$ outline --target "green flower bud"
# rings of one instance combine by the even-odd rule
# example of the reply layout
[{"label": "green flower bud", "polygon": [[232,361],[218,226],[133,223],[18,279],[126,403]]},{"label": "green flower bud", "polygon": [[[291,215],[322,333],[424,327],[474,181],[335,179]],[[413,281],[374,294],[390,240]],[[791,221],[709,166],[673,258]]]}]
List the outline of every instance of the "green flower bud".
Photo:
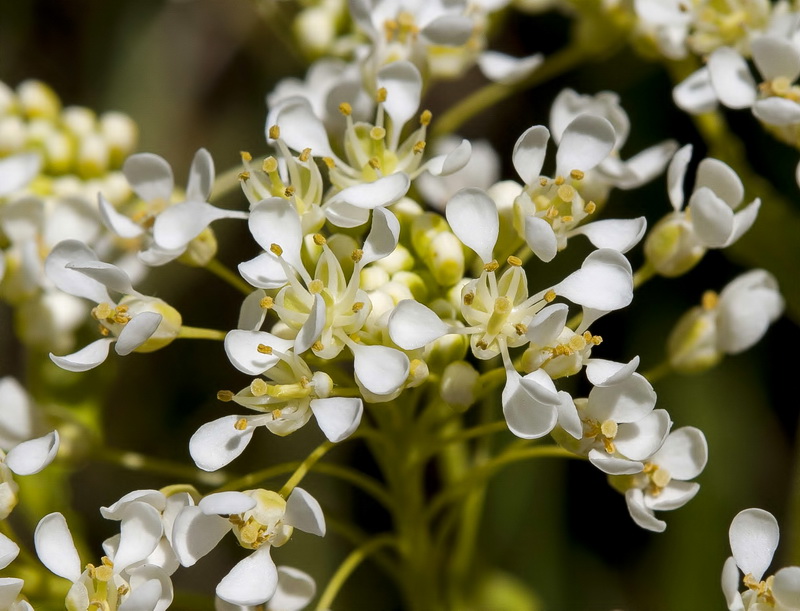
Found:
[{"label": "green flower bud", "polygon": [[465,410],[475,402],[475,392],[480,373],[472,365],[465,361],[461,360],[452,362],[446,366],[442,374],[439,391],[442,398],[445,402],[454,407]]},{"label": "green flower bud", "polygon": [[706,249],[695,240],[692,230],[686,224],[682,216],[668,215],[656,224],[648,234],[644,244],[644,252],[648,262],[654,267],[659,274],[668,277],[676,277],[685,273],[695,266],[705,254]]},{"label": "green flower bud", "polygon": [[704,306],[698,306],[691,309],[681,317],[670,334],[667,344],[667,352],[670,365],[674,370],[683,373],[698,373],[706,370],[716,365],[723,358],[723,353],[718,347],[715,314],[711,309],[715,300],[716,295],[710,292],[703,296]]},{"label": "green flower bud", "polygon": [[17,93],[22,112],[29,118],[42,118],[50,120],[57,120],[61,108],[61,102],[54,90],[44,83],[40,81],[32,80],[26,80],[17,87]]},{"label": "green flower bud", "polygon": [[178,259],[180,262],[193,267],[205,267],[216,255],[218,248],[217,240],[212,229],[206,227],[199,235],[190,241],[184,253],[182,253]]}]

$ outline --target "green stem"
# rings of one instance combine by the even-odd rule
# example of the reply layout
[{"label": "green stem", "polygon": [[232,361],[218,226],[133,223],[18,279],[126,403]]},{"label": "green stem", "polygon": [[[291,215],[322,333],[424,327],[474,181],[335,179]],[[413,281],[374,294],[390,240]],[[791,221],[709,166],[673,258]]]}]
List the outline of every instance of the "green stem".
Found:
[{"label": "green stem", "polygon": [[304,459],[278,493],[286,499],[292,491],[302,480],[312,467],[329,451],[336,445],[333,442],[327,441],[318,446],[306,459]]},{"label": "green stem", "polygon": [[193,327],[182,325],[178,334],[178,338],[185,339],[199,339],[224,340],[227,334],[226,332],[217,330]]},{"label": "green stem", "polygon": [[384,506],[387,510],[392,511],[393,501],[386,491],[382,488],[379,482],[373,478],[350,468],[335,464],[320,463],[313,466],[313,472],[334,477],[346,481],[359,488]]},{"label": "green stem", "polygon": [[647,281],[654,277],[657,272],[653,265],[648,260],[633,274],[633,283],[634,289],[638,288]]},{"label": "green stem", "polygon": [[650,383],[655,382],[668,375],[673,371],[671,366],[668,360],[666,360],[651,369],[641,373]]},{"label": "green stem", "polygon": [[136,452],[107,447],[101,447],[93,455],[105,462],[117,465],[129,470],[147,472],[153,474],[197,483],[209,486],[218,486],[227,479],[228,475],[220,471],[209,473],[183,464],[161,459],[155,458]]},{"label": "green stem", "polygon": [[241,165],[237,165],[225,171],[224,173],[217,175],[213,185],[212,192],[209,202],[214,203],[220,200],[240,185],[240,175],[245,168]]},{"label": "green stem", "polygon": [[397,545],[395,537],[389,534],[384,534],[376,537],[351,552],[337,570],[332,577],[321,596],[316,608],[317,611],[323,611],[329,609],[335,598],[346,581],[358,566],[368,557],[376,551],[384,547],[393,546]]},{"label": "green stem", "polygon": [[248,284],[240,277],[217,259],[213,258],[206,264],[205,269],[224,281],[245,295],[250,295],[255,289]]}]

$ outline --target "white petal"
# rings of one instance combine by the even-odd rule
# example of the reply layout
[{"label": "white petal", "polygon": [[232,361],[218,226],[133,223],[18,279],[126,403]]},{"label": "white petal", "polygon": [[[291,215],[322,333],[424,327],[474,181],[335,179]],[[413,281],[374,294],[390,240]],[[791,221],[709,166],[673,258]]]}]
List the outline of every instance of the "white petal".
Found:
[{"label": "white petal", "polygon": [[282,256],[294,269],[301,269],[303,265],[300,257],[303,235],[300,219],[297,212],[289,201],[275,197],[260,201],[251,211],[248,224],[252,235],[256,241],[264,250],[269,251],[272,245],[277,244],[283,251]]},{"label": "white petal", "polygon": [[573,233],[585,235],[593,245],[599,248],[609,248],[624,253],[634,247],[644,235],[647,225],[645,217],[641,217],[634,219],[610,219],[595,221],[577,228]]},{"label": "white petal", "polygon": [[711,76],[707,67],[703,67],[686,78],[673,89],[673,100],[680,109],[692,114],[699,114],[715,110],[718,105],[717,93],[712,85]]},{"label": "white petal", "polygon": [[[277,114],[276,123],[279,127],[281,139],[291,148],[296,151],[300,151],[310,147],[313,155],[317,157],[335,157],[330,145],[324,125],[314,112],[307,99],[299,97],[293,97],[281,104]],[[267,125],[267,133],[272,125]]]},{"label": "white petal", "polygon": [[211,192],[214,181],[215,172],[213,159],[208,151],[204,148],[199,148],[193,159],[190,171],[186,192],[186,200],[193,201],[206,202]]},{"label": "white petal", "polygon": [[590,359],[586,365],[586,374],[589,381],[595,386],[608,386],[620,383],[633,374],[638,367],[640,360],[638,356],[636,356],[626,364],[602,359]]},{"label": "white petal", "polygon": [[789,40],[783,38],[770,36],[757,36],[751,43],[751,49],[753,60],[761,75],[765,81],[770,81],[779,77],[785,77],[790,82],[794,82],[800,75],[800,54],[794,44]]},{"label": "white petal", "polygon": [[770,564],[779,540],[779,529],[777,521],[769,512],[759,509],[746,509],[736,515],[732,521],[729,531],[729,537],[732,552],[737,564],[745,575],[751,574],[755,580],[760,581],[764,573]]},{"label": "white petal", "polygon": [[770,97],[765,99],[759,100],[753,104],[752,111],[755,117],[767,124],[779,126],[785,126],[800,123],[800,104],[794,101],[777,97]]},{"label": "white petal", "polygon": [[452,46],[460,46],[465,44],[471,36],[474,28],[474,24],[472,19],[464,15],[445,14],[435,19],[428,24],[421,30],[421,34],[435,45]]},{"label": "white petal", "polygon": [[565,327],[568,314],[568,306],[565,304],[553,304],[544,308],[533,317],[528,325],[528,330],[526,333],[526,338],[538,346],[550,346],[558,337]]},{"label": "white petal", "polygon": [[39,472],[52,462],[55,457],[59,447],[59,436],[57,431],[53,431],[42,437],[26,441],[17,445],[8,452],[4,463],[17,475],[31,475]]},{"label": "white petal", "polygon": [[319,536],[324,536],[326,531],[325,519],[321,507],[316,499],[303,489],[296,487],[288,497],[284,517],[284,522],[305,532]]},{"label": "white petal", "polygon": [[173,191],[174,181],[172,170],[169,164],[160,156],[149,153],[142,153],[129,156],[123,164],[123,172],[134,191],[143,200],[147,202],[159,199],[169,202]]},{"label": "white petal", "polygon": [[120,527],[120,540],[117,552],[113,559],[115,572],[120,571],[135,563],[142,561],[155,550],[163,534],[160,512],[153,506],[143,502],[132,502],[123,511]]},{"label": "white petal", "polygon": [[0,198],[24,187],[39,173],[41,165],[41,156],[37,153],[24,153],[10,156],[4,159],[0,160]]},{"label": "white petal", "polygon": [[624,456],[633,460],[644,460],[651,456],[663,443],[669,432],[672,423],[666,410],[658,409],[633,422],[619,424],[617,435],[614,440],[617,451]]},{"label": "white petal", "polygon": [[408,357],[403,353],[395,349],[383,346],[370,346],[354,344],[351,346],[354,356],[354,369],[356,377],[367,390],[376,395],[388,395],[399,389],[407,380],[410,365]]},{"label": "white petal", "polygon": [[694,482],[687,482],[674,480],[661,490],[658,496],[645,496],[645,504],[651,509],[655,511],[673,510],[683,506],[696,496],[700,489],[700,485]]},{"label": "white petal", "polygon": [[504,84],[512,84],[526,78],[536,70],[543,63],[544,57],[541,53],[522,58],[518,58],[494,51],[485,51],[478,56],[477,62],[481,71],[487,79]]},{"label": "white petal", "polygon": [[703,187],[707,187],[713,191],[715,195],[723,200],[734,210],[740,204],[744,196],[744,185],[735,171],[722,161],[711,158],[705,158],[698,165],[694,190],[696,191]]},{"label": "white petal", "polygon": [[10,376],[0,378],[0,419],[0,448],[9,448],[21,442],[37,435],[43,425],[42,416],[38,407],[33,403],[32,399],[20,383],[14,378]]},{"label": "white petal", "polygon": [[259,375],[276,364],[280,360],[277,355],[260,353],[258,349],[260,344],[269,347],[279,352],[285,352],[293,347],[293,341],[280,338],[266,332],[238,330],[232,330],[226,336],[224,342],[225,351],[231,363],[240,371],[252,376]]},{"label": "white petal", "polygon": [[672,432],[667,438],[661,448],[650,461],[668,470],[673,479],[680,480],[690,480],[700,474],[706,465],[708,454],[707,442],[703,433],[699,429],[692,427],[683,427]]},{"label": "white petal", "polygon": [[332,397],[323,399],[315,399],[310,402],[310,407],[316,418],[320,428],[328,439],[335,443],[342,441],[351,435],[359,426],[363,412],[363,401],[359,398]]},{"label": "white petal", "polygon": [[237,329],[251,331],[257,331],[262,325],[266,317],[267,310],[260,305],[266,294],[263,290],[255,290],[243,300],[241,307],[237,324]]},{"label": "white petal", "polygon": [[101,515],[108,520],[120,520],[124,511],[128,504],[135,501],[142,502],[152,505],[160,512],[164,510],[168,501],[162,492],[150,489],[144,489],[142,490],[136,490],[126,494],[110,506],[100,508]]},{"label": "white petal", "polygon": [[734,297],[728,297],[724,300],[720,309],[717,322],[720,347],[729,354],[736,354],[750,348],[761,339],[774,319],[774,313],[782,310],[783,301],[777,291],[764,287],[753,287],[748,291],[734,291],[730,293]]},{"label": "white petal", "polygon": [[131,571],[130,582],[132,592],[119,608],[120,611],[164,611],[172,604],[173,594],[172,584],[167,573],[162,567],[151,564],[145,564]]},{"label": "white petal", "polygon": [[647,183],[662,172],[677,150],[677,143],[672,140],[666,140],[659,144],[650,147],[637,154],[624,163],[625,171],[625,176],[621,176],[614,181],[615,186],[622,189],[634,189]]},{"label": "white petal", "polygon": [[633,374],[617,384],[605,386],[597,386],[589,393],[589,402],[586,408],[586,413],[601,423],[609,419],[619,422],[634,422],[646,416],[652,411],[656,401],[656,394],[651,385],[644,377],[638,374]]},{"label": "white petal", "polygon": [[34,537],[34,542],[37,555],[46,568],[55,574],[74,583],[81,577],[81,566],[80,559],[65,519],[62,514],[56,512],[47,515],[41,519],[35,530]]},{"label": "white petal", "polygon": [[173,548],[182,566],[187,567],[192,566],[201,558],[213,550],[226,533],[230,531],[232,527],[228,520],[215,515],[205,515],[198,506],[186,506],[177,516],[174,523],[172,533],[172,542]]},{"label": "white petal", "polygon": [[129,354],[146,342],[157,330],[164,316],[155,312],[141,312],[133,317],[123,328],[115,345],[115,350],[119,355],[124,356]]},{"label": "white petal", "polygon": [[88,262],[67,263],[66,269],[76,271],[100,283],[110,290],[124,294],[135,294],[131,281],[126,272],[112,264],[107,263],[100,261],[86,261]]},{"label": "white petal", "polygon": [[623,255],[611,249],[600,249],[588,254],[580,270],[574,272],[560,283],[554,287],[555,292],[575,303],[597,310],[611,311],[626,307],[632,301],[633,293],[632,275],[630,265]]},{"label": "white petal", "polygon": [[5,535],[0,534],[0,569],[7,567],[17,556],[20,550],[19,546]]},{"label": "white petal", "polygon": [[775,574],[771,589],[774,597],[777,603],[791,609],[795,609],[800,608],[800,567],[794,566],[790,566],[781,569]]},{"label": "white petal", "polygon": [[221,580],[216,589],[216,593],[218,597],[228,602],[244,606],[259,605],[270,599],[276,590],[278,577],[276,567],[270,556],[270,545],[265,544],[235,565],[227,575]]},{"label": "white petal", "polygon": [[731,555],[724,564],[721,579],[721,586],[726,599],[729,611],[744,611],[744,607],[741,595],[738,590],[740,579],[740,574],[734,558]]},{"label": "white petal", "polygon": [[369,209],[361,208],[354,206],[342,201],[338,201],[334,200],[325,203],[322,209],[327,220],[333,225],[337,227],[348,228],[358,227],[366,223],[369,219],[370,213]]},{"label": "white petal", "polygon": [[269,252],[265,252],[250,260],[239,264],[238,269],[241,276],[252,286],[264,289],[270,289],[279,288],[285,285],[287,281],[286,272],[276,256]]},{"label": "white petal", "polygon": [[679,211],[683,208],[684,200],[684,185],[685,177],[688,165],[691,159],[693,149],[692,145],[685,145],[675,153],[668,167],[667,174],[667,182],[669,198],[672,205],[675,211]]},{"label": "white petal", "polygon": [[98,366],[106,360],[109,352],[110,344],[115,341],[115,338],[102,338],[88,345],[82,349],[69,355],[63,356],[57,356],[50,353],[50,358],[57,366],[68,371],[79,372],[86,371]]},{"label": "white petal", "polygon": [[525,184],[530,185],[540,176],[546,153],[547,145],[550,135],[548,130],[543,126],[533,126],[524,132],[519,138],[515,144],[512,155],[513,166]]},{"label": "white petal", "polygon": [[373,209],[377,207],[389,205],[397,201],[406,194],[410,186],[410,180],[407,174],[401,173],[396,173],[378,179],[370,183],[363,183],[344,189],[332,197],[328,204],[342,202],[361,209]]},{"label": "white petal", "polygon": [[223,516],[227,515],[242,514],[252,509],[257,505],[257,501],[252,496],[236,491],[226,491],[207,495],[197,505],[204,514],[209,515],[218,515]]},{"label": "white petal", "polygon": [[144,232],[142,228],[128,217],[118,212],[114,207],[102,194],[98,194],[99,208],[100,215],[104,225],[117,235],[123,238],[135,238],[141,236]]},{"label": "white petal", "polygon": [[[560,405],[560,397],[550,389],[552,382],[547,383],[542,376],[549,378],[543,371],[538,370],[527,376],[527,386],[522,386],[522,377],[515,371],[507,369],[507,381],[502,394],[503,412],[509,429],[514,435],[526,439],[533,439],[541,437],[553,430],[558,418],[558,411],[555,405]],[[549,399],[551,393],[556,400],[551,403]],[[548,399],[544,403],[539,398]]]},{"label": "white petal", "polygon": [[666,528],[666,522],[656,519],[652,511],[645,506],[643,492],[637,488],[633,488],[626,491],[625,496],[626,503],[630,514],[635,523],[642,528],[656,532],[663,532]]},{"label": "white petal", "polygon": [[278,574],[278,584],[276,592],[269,602],[269,609],[277,611],[302,611],[315,595],[316,587],[314,580],[304,572],[291,567],[282,566],[277,568]]},{"label": "white petal", "polygon": [[202,425],[190,439],[189,447],[190,453],[198,467],[206,471],[214,471],[223,467],[239,456],[243,452],[253,435],[254,427],[248,426],[242,431],[235,428],[236,423],[240,420],[242,416],[230,415]]},{"label": "white petal", "polygon": [[398,219],[394,214],[382,207],[374,208],[371,230],[364,243],[362,257],[359,264],[363,266],[386,257],[394,251],[399,240],[400,226]]},{"label": "white petal", "polygon": [[19,607],[14,604],[22,589],[24,582],[22,579],[5,577],[0,579],[0,608],[5,609],[9,609],[13,611],[21,611],[29,609],[32,611],[33,607]]},{"label": "white petal", "polygon": [[729,108],[738,109],[750,107],[755,101],[757,94],[756,84],[744,58],[736,51],[729,47],[720,47],[711,53],[707,61],[707,65],[712,85],[720,101]]},{"label": "white petal", "polygon": [[627,459],[610,456],[604,452],[593,449],[589,451],[588,457],[589,461],[601,471],[607,474],[614,475],[632,475],[642,472],[644,465],[640,462]]},{"label": "white petal", "polygon": [[730,207],[709,189],[705,187],[695,191],[690,199],[688,208],[691,215],[692,225],[699,240],[705,247],[718,248],[725,245],[733,232],[734,214]]},{"label": "white petal", "polygon": [[321,294],[315,294],[314,301],[310,313],[296,337],[294,343],[294,353],[301,354],[310,348],[317,340],[325,327],[326,321],[326,304]]},{"label": "white petal", "polygon": [[537,257],[544,262],[549,262],[556,256],[558,248],[558,243],[556,235],[551,225],[543,219],[535,216],[526,216],[524,222],[524,233],[525,241]]},{"label": "white petal", "polygon": [[616,139],[614,128],[609,121],[601,117],[593,115],[580,115],[568,125],[563,134],[558,149],[556,160],[557,169],[556,174],[560,176],[566,176],[573,170],[589,171],[605,159],[614,147]]},{"label": "white petal", "polygon": [[194,201],[186,201],[169,207],[156,217],[153,229],[153,238],[159,246],[168,249],[177,249],[185,247],[214,221],[227,218],[247,219],[248,215],[244,212],[221,209],[204,202]]},{"label": "white petal", "polygon": [[447,220],[453,231],[463,244],[471,249],[487,264],[492,261],[492,255],[499,233],[499,216],[496,205],[492,199],[482,190],[475,188],[464,188],[459,191],[448,201],[445,212]]},{"label": "white petal", "polygon": [[558,394],[560,401],[557,407],[558,413],[558,422],[559,426],[576,439],[581,439],[583,432],[583,426],[572,397],[566,391],[559,391]]},{"label": "white petal", "polygon": [[75,270],[67,268],[68,264],[77,264],[93,262],[97,262],[98,258],[94,251],[80,241],[74,240],[63,240],[52,249],[45,262],[45,272],[48,278],[61,290],[72,295],[85,298],[98,303],[111,301],[105,286],[96,280]]},{"label": "white petal", "polygon": [[398,141],[400,132],[407,121],[416,114],[420,101],[422,89],[422,78],[418,69],[410,62],[403,60],[390,63],[379,70],[377,76],[377,84],[379,88],[386,88],[387,94],[383,106],[392,121],[392,140],[395,148]]},{"label": "white petal", "polygon": [[406,299],[399,302],[390,316],[388,322],[388,328],[390,337],[394,343],[404,350],[414,350],[422,347],[449,333],[449,327],[441,320],[437,314],[422,304],[412,299]]},{"label": "white petal", "polygon": [[464,168],[470,162],[472,151],[472,145],[468,140],[464,139],[452,150],[446,154],[438,156],[428,161],[425,165],[425,169],[433,176],[445,176],[456,173]]}]

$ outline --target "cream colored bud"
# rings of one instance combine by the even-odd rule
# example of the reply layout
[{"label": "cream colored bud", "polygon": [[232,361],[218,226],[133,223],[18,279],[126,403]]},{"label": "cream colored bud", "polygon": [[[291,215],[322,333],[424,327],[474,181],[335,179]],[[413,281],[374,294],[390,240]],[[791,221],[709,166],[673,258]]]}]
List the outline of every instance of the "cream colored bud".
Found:
[{"label": "cream colored bud", "polygon": [[136,147],[139,135],[138,126],[132,118],[122,112],[106,112],[100,116],[100,130],[109,147],[112,167],[120,167],[126,157],[133,153]]},{"label": "cream colored bud", "polygon": [[469,336],[456,334],[447,334],[431,343],[427,350],[426,357],[429,367],[435,371],[445,369],[450,363],[463,360],[465,357],[469,348]]},{"label": "cream colored bud", "polygon": [[162,315],[161,322],[154,333],[140,346],[134,352],[146,353],[154,351],[165,347],[178,337],[182,324],[181,314],[174,308],[159,298],[146,297],[126,296],[119,303],[118,307],[127,307],[127,314],[132,318],[136,315],[143,312],[154,312]]},{"label": "cream colored bud", "polygon": [[13,115],[0,118],[0,155],[6,155],[21,151],[25,146],[27,135],[27,129],[22,119],[17,116]]},{"label": "cream colored bud", "polygon": [[389,282],[391,278],[387,272],[379,267],[370,266],[361,270],[360,275],[360,288],[366,291],[373,291],[379,289],[384,285]]},{"label": "cream colored bud", "polygon": [[318,398],[328,398],[333,390],[333,381],[329,375],[323,372],[318,371],[313,374],[311,381],[314,395]]},{"label": "cream colored bud", "polygon": [[116,206],[120,206],[132,196],[132,191],[128,182],[124,175],[121,171],[115,171],[109,173],[101,179],[101,186],[99,190],[109,202]]},{"label": "cream colored bud", "polygon": [[204,267],[216,256],[218,248],[217,240],[213,231],[210,227],[206,227],[201,233],[189,242],[185,252],[177,259],[182,263],[196,267]]},{"label": "cream colored bud", "polygon": [[6,84],[0,81],[0,116],[10,114],[16,111],[17,103],[17,98],[13,90]]},{"label": "cream colored bud", "polygon": [[424,213],[412,219],[410,230],[412,245],[418,256],[424,258],[430,251],[432,240],[439,234],[443,232],[449,232],[449,227],[446,221],[441,215],[432,213]]},{"label": "cream colored bud", "polygon": [[54,120],[57,118],[61,108],[61,102],[54,90],[44,83],[36,80],[26,80],[17,87],[17,93],[21,111],[29,118],[44,118],[50,120]]},{"label": "cream colored bud", "polygon": [[53,174],[62,174],[67,173],[70,169],[72,164],[74,153],[74,146],[73,142],[64,132],[54,131],[44,139],[43,144],[46,166],[48,171]]},{"label": "cream colored bud", "polygon": [[428,379],[429,373],[429,367],[425,361],[420,359],[414,359],[410,361],[409,374],[406,384],[406,388],[412,388],[420,386]]},{"label": "cream colored bud", "polygon": [[101,176],[108,171],[110,164],[110,151],[108,145],[103,137],[98,134],[91,134],[81,140],[77,154],[77,172],[80,177],[87,178]]},{"label": "cream colored bud", "polygon": [[717,346],[717,335],[716,312],[706,310],[698,306],[691,309],[680,318],[673,329],[667,341],[667,354],[670,365],[673,369],[682,373],[698,373],[706,370],[716,365],[723,358],[723,353]]},{"label": "cream colored bud", "polygon": [[443,286],[452,286],[463,278],[465,269],[465,263],[463,247],[461,243],[455,235],[449,232],[441,232],[431,242],[430,249],[424,260],[437,282]]},{"label": "cream colored bud", "polygon": [[441,376],[440,389],[440,394],[443,400],[449,404],[460,409],[465,409],[474,403],[476,388],[480,373],[470,364],[463,360],[452,362],[447,366]]},{"label": "cream colored bud", "polygon": [[399,271],[392,276],[392,281],[396,282],[408,287],[414,299],[422,303],[426,302],[429,294],[428,286],[419,274],[407,271]]},{"label": "cream colored bud", "polygon": [[336,36],[336,17],[325,5],[308,8],[300,12],[294,20],[292,27],[299,44],[298,47],[309,57],[314,58],[324,54],[329,50]]},{"label": "cream colored bud", "polygon": [[408,249],[399,244],[392,253],[376,262],[376,265],[384,269],[390,274],[394,274],[400,271],[407,271],[413,269],[415,264],[414,258]]},{"label": "cream colored bud", "polygon": [[659,274],[668,277],[675,277],[684,274],[696,265],[705,253],[706,249],[697,242],[691,229],[687,227],[682,217],[669,215],[656,224],[648,234],[644,244],[644,252],[648,262],[654,267]]},{"label": "cream colored bud", "polygon": [[95,132],[97,125],[97,121],[95,113],[89,108],[77,106],[71,106],[63,109],[61,113],[61,122],[66,129],[73,135],[79,137],[83,137]]}]

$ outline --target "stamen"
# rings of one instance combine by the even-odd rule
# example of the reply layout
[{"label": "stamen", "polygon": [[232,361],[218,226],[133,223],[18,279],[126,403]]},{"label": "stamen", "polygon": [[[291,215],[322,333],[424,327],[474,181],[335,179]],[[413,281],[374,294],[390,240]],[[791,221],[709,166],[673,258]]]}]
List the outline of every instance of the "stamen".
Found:
[{"label": "stamen", "polygon": [[252,156],[249,152],[245,151],[240,151],[240,156],[243,162],[248,162],[252,161]]},{"label": "stamen", "polygon": [[251,175],[249,171],[244,171],[240,173],[239,173],[237,177],[239,181],[245,182],[251,178]]},{"label": "stamen", "polygon": [[278,125],[274,125],[269,128],[268,134],[270,139],[279,139],[280,137],[280,129]]},{"label": "stamen", "polygon": [[352,107],[350,104],[346,102],[341,102],[338,108],[341,114],[345,116],[350,116],[352,113]]},{"label": "stamen", "polygon": [[307,162],[310,157],[311,152],[311,148],[304,148],[300,155],[298,157],[299,161],[303,162]]},{"label": "stamen", "polygon": [[262,164],[262,168],[264,172],[269,173],[275,172],[278,167],[278,162],[274,157],[270,156],[265,158]]},{"label": "stamen", "polygon": [[540,177],[539,179],[539,183],[541,187],[545,187],[548,185],[549,181],[547,177]]},{"label": "stamen", "polygon": [[324,236],[321,234],[317,233],[313,235],[313,240],[316,245],[321,246],[325,244],[326,244],[326,240]]},{"label": "stamen", "polygon": [[554,182],[556,186],[560,186],[564,184],[565,182],[565,180],[563,176],[559,176],[555,178]]},{"label": "stamen", "polygon": [[241,431],[245,430],[247,427],[247,419],[243,417],[236,421],[237,422],[233,425],[235,429]]},{"label": "stamen", "polygon": [[328,168],[329,169],[333,169],[336,167],[333,159],[329,157],[323,157],[322,159],[325,164]]},{"label": "stamen", "polygon": [[376,102],[381,103],[385,102],[387,98],[387,91],[385,87],[382,87],[377,90],[375,100],[376,98]]},{"label": "stamen", "polygon": [[513,255],[512,255],[507,258],[507,262],[508,264],[513,266],[518,267],[522,266],[522,262],[523,263],[521,259]]},{"label": "stamen", "polygon": [[375,157],[372,157],[368,162],[369,166],[376,170],[380,170],[381,168],[381,163],[379,159]]},{"label": "stamen", "polygon": [[216,396],[218,400],[224,402],[229,402],[233,400],[234,394],[231,390],[219,390]]},{"label": "stamen", "polygon": [[585,206],[583,211],[587,214],[593,214],[596,210],[597,206],[596,205],[593,201],[589,201]]},{"label": "stamen", "polygon": [[258,344],[257,349],[257,350],[260,354],[271,355],[273,354],[273,348],[270,346],[263,344]]},{"label": "stamen", "polygon": [[352,307],[352,311],[354,312],[358,312],[363,309],[365,303],[361,302],[355,302]]},{"label": "stamen", "polygon": [[271,309],[274,305],[274,299],[270,296],[266,296],[260,300],[259,304],[261,308],[266,309]]},{"label": "stamen", "polygon": [[419,121],[421,125],[425,126],[429,125],[432,119],[432,114],[429,110],[425,110],[421,113]]},{"label": "stamen", "polygon": [[701,301],[702,308],[707,311],[712,310],[717,307],[719,300],[718,294],[710,290],[705,292],[702,296]]},{"label": "stamen", "polygon": [[277,256],[281,257],[283,253],[283,249],[277,244],[272,243],[270,247],[270,251]]},{"label": "stamen", "polygon": [[282,414],[281,409],[273,409],[271,413],[273,419],[277,419],[281,418]]},{"label": "stamen", "polygon": [[557,296],[554,290],[550,289],[544,296],[544,300],[548,303],[552,302],[556,297]]},{"label": "stamen", "polygon": [[361,249],[355,249],[351,254],[351,258],[354,262],[358,262],[362,259],[363,255],[363,250]]},{"label": "stamen", "polygon": [[284,195],[286,198],[290,198],[294,195],[295,191],[295,187],[290,185],[289,187],[288,185],[284,191]]},{"label": "stamen", "polygon": [[415,143],[412,150],[414,154],[421,154],[423,153],[425,149],[426,143],[424,140],[420,140]]},{"label": "stamen", "polygon": [[528,329],[529,328],[525,325],[521,323],[517,323],[514,327],[517,334],[517,335],[521,336],[526,334]]},{"label": "stamen", "polygon": [[499,263],[496,260],[492,260],[492,261],[486,264],[485,264],[483,269],[488,272],[492,272],[496,271],[499,267]]},{"label": "stamen", "polygon": [[585,177],[585,173],[582,171],[577,169],[573,169],[570,173],[570,177],[574,180],[581,180]]},{"label": "stamen", "polygon": [[475,294],[471,292],[464,294],[463,299],[463,303],[468,306],[469,306],[474,302]]},{"label": "stamen", "polygon": [[323,350],[324,346],[320,340],[317,340],[311,347],[314,352],[318,352]]}]

